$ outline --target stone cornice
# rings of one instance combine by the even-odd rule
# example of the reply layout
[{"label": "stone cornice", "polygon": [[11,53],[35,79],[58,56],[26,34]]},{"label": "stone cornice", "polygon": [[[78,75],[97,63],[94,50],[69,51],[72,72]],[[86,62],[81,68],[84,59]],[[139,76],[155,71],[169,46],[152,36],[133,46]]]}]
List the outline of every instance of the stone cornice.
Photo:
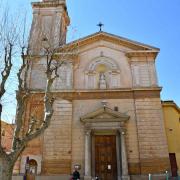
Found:
[{"label": "stone cornice", "polygon": [[63,5],[66,9],[66,4],[63,0],[63,2],[58,0],[54,1],[50,1],[44,2],[33,2],[31,3],[33,8],[39,8],[54,7],[58,7]]},{"label": "stone cornice", "polygon": [[[120,120],[118,119],[128,120],[129,118],[129,116],[125,114],[123,114],[119,112],[113,110],[107,107],[102,107],[98,109],[97,110],[87,114],[86,115],[81,117],[81,121],[83,122],[85,120],[89,120],[91,121],[93,119],[100,119],[98,120],[102,121],[102,119],[106,119],[108,123],[108,120],[114,118],[112,119],[117,119],[118,122]],[[105,113],[107,114],[111,117],[106,118],[108,117],[98,117],[96,116],[100,116]]]},{"label": "stone cornice", "polygon": [[155,51],[151,50],[153,51],[145,50],[143,51],[130,51],[126,53],[126,56],[130,58],[135,57],[144,57],[148,56],[149,57],[153,57],[155,59],[158,54],[159,51]]},{"label": "stone cornice", "polygon": [[[154,98],[160,98],[161,87],[157,87],[155,88],[142,88],[130,89],[112,90],[108,90],[104,91],[100,90],[72,90],[66,91],[68,90],[60,91],[53,91],[54,96],[64,99],[69,100],[79,100],[98,99],[131,99]],[[31,90],[30,92],[33,96],[37,96],[36,95],[40,97],[43,96],[44,92],[40,90],[39,91],[35,91]]]},{"label": "stone cornice", "polygon": [[87,119],[89,118],[85,119],[81,119],[81,122],[86,123],[92,123],[105,122],[103,123],[108,122],[112,122],[110,123],[115,122],[126,122],[127,120],[127,118],[122,118],[124,117],[120,118],[122,117],[118,118],[106,118],[100,119],[102,118]]},{"label": "stone cornice", "polygon": [[[60,59],[60,61],[63,56],[63,60],[66,60],[64,61],[68,60],[72,60],[78,57],[78,54],[76,53],[63,53],[65,54],[61,53],[55,53],[57,54],[53,55],[53,59],[58,60]],[[28,58],[31,60],[40,60],[42,58],[46,58],[46,56],[44,55],[27,55],[25,56],[26,60]]]}]

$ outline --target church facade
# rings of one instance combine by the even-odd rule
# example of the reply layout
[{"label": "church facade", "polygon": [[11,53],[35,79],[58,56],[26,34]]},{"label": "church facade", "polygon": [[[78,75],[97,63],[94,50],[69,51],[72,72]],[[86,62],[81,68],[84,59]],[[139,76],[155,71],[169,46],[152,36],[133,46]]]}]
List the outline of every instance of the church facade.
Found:
[{"label": "church facade", "polygon": [[[59,77],[54,82],[52,88],[52,92],[56,98],[54,104],[54,113],[49,127],[43,135],[30,143],[20,158],[14,170],[24,174],[27,155],[34,163],[35,169],[34,173],[40,178],[45,179],[61,178],[68,179],[74,168],[78,166],[82,179],[89,180],[98,175],[102,180],[116,180],[141,179],[145,175],[152,173],[158,180],[169,168],[169,162],[167,142],[165,133],[161,101],[160,96],[161,88],[158,84],[155,63],[156,57],[159,53],[159,49],[151,46],[101,31],[70,43],[66,44],[66,37],[67,27],[70,23],[65,0],[44,0],[41,2],[32,3],[33,11],[33,20],[30,38],[30,45],[33,50],[34,47],[29,75],[28,84],[31,91],[31,97],[27,103],[26,112],[26,121],[25,125],[28,126],[29,117],[34,113],[39,120],[43,119],[43,93],[46,85],[45,68],[45,57],[39,53],[41,48],[43,35],[42,30],[54,44],[64,45],[70,49],[77,45],[76,55],[69,52],[64,61],[66,61],[58,70]],[[57,52],[56,56],[57,60],[62,58],[62,54]]]}]

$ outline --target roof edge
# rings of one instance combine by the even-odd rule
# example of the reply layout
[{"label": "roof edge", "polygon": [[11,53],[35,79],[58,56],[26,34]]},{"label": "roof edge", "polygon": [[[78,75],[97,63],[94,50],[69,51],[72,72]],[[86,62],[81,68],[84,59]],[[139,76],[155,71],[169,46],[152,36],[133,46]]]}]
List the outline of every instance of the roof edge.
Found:
[{"label": "roof edge", "polygon": [[180,109],[178,105],[172,100],[164,100],[166,101],[161,101],[163,106],[171,106],[174,107],[180,114]]},{"label": "roof edge", "polygon": [[93,37],[99,36],[102,35],[117,39],[118,39],[125,42],[132,44],[136,46],[141,46],[141,47],[145,49],[143,50],[152,50],[158,52],[160,51],[160,48],[159,48],[146,44],[133,40],[131,40],[127,38],[120,36],[109,33],[108,32],[100,31],[101,32],[97,32],[84,37],[78,39],[73,41],[66,44],[67,46],[70,45],[74,44],[78,42],[79,43],[83,42]]}]

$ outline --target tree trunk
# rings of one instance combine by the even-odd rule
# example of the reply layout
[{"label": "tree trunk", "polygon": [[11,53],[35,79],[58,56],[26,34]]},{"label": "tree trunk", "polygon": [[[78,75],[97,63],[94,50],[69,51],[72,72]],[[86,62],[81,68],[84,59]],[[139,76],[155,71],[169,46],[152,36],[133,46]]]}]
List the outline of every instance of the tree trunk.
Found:
[{"label": "tree trunk", "polygon": [[2,179],[3,180],[12,180],[13,169],[14,165],[13,162],[7,161],[9,160],[1,159],[0,160],[0,180]]}]

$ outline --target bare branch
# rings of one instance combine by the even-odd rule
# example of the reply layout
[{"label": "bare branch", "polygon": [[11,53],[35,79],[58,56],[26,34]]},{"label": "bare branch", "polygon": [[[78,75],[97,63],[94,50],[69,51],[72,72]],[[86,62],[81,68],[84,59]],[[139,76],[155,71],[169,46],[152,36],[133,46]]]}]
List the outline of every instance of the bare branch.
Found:
[{"label": "bare branch", "polygon": [[10,74],[12,66],[12,51],[13,45],[11,44],[8,45],[10,46],[5,47],[4,52],[5,50],[4,63],[4,68],[2,72],[1,73],[1,77],[2,79],[0,85],[0,100],[6,91],[5,88],[5,84]]},{"label": "bare branch", "polygon": [[[11,152],[7,154],[1,145],[0,148],[0,154],[11,162],[11,164],[14,164],[29,142],[44,132],[48,127],[52,118],[53,114],[53,106],[55,98],[52,92],[51,93],[53,83],[58,76],[59,69],[62,65],[66,63],[68,58],[76,53],[76,43],[72,43],[74,44],[70,46],[61,45],[65,43],[65,35],[60,36],[58,32],[56,33],[57,37],[50,37],[45,33],[43,31],[41,35],[43,39],[42,42],[37,41],[39,43],[36,48],[34,52],[26,46],[27,37],[25,32],[26,30],[26,18],[24,19],[22,28],[17,27],[16,22],[13,17],[9,22],[8,15],[8,11],[7,13],[0,23],[0,46],[4,47],[3,52],[3,57],[4,67],[1,74],[2,78],[2,82],[0,84],[0,101],[2,96],[6,93],[5,86],[8,79],[12,70],[12,59],[15,52],[20,52],[22,60],[22,64],[18,71],[17,75],[18,85],[18,90],[16,94],[17,106],[16,112],[16,116],[12,146]],[[44,118],[42,122],[37,120],[39,119],[35,116],[27,117],[25,113],[27,108],[26,104],[32,96],[31,92],[28,86],[29,75],[31,71],[30,63],[33,55],[36,55],[41,58],[46,58],[46,80],[47,78],[46,86],[44,94]],[[37,122],[41,124],[37,126]],[[1,52],[0,53],[0,57],[2,57]],[[33,54],[35,51],[37,54]],[[21,33],[22,37],[19,36]],[[53,40],[56,39],[56,42]]]},{"label": "bare branch", "polygon": [[[17,102],[16,118],[16,122],[15,123],[16,127],[14,132],[13,143],[13,149],[16,149],[17,143],[19,141],[21,129],[22,129],[23,121],[25,106],[26,101],[29,95],[29,90],[27,88],[27,78],[29,69],[29,65],[30,61],[27,59],[25,59],[24,48],[22,48],[22,57],[23,63],[17,75],[19,83],[18,89],[19,89],[16,96]],[[22,78],[23,74],[24,71],[24,78]],[[24,82],[24,86],[23,88],[23,84]]]}]

